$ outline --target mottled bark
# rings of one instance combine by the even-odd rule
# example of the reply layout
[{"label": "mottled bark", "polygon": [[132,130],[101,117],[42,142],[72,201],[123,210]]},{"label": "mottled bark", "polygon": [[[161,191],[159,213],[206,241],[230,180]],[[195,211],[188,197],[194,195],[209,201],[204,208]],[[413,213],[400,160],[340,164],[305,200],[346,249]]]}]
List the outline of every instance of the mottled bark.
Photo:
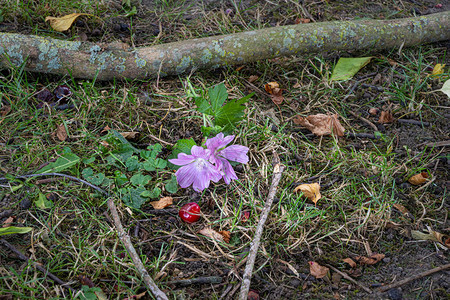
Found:
[{"label": "mottled bark", "polygon": [[292,25],[184,41],[134,49],[124,49],[113,44],[99,45],[93,43],[65,41],[50,38],[7,33],[0,33],[0,68],[8,68],[12,64],[18,67],[25,63],[25,70],[63,75],[69,74],[78,78],[96,78],[101,81],[116,78],[150,78],[158,76],[175,75],[197,69],[205,68],[212,69],[222,66],[248,63],[258,60],[283,56],[342,50],[366,50],[373,51],[398,47],[405,47],[450,39],[450,11],[418,17],[389,20],[367,20],[327,22]]}]

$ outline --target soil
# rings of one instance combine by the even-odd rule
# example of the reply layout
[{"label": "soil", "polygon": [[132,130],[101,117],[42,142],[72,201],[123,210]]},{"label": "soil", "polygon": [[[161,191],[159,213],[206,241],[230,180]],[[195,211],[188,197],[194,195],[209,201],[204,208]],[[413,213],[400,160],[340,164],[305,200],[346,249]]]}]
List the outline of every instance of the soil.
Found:
[{"label": "soil", "polygon": [[[271,251],[270,263],[262,254],[258,258],[251,286],[262,299],[450,299],[450,270],[442,271],[416,280],[383,293],[367,293],[349,281],[335,276],[331,279],[317,279],[310,275],[308,262],[319,256],[322,261],[346,272],[351,272],[348,266],[341,259],[361,253],[361,249],[336,249],[335,243],[330,240],[330,247],[319,248],[313,245],[309,248],[304,246],[286,251]],[[359,18],[392,18],[433,13],[450,9],[450,1],[288,1],[275,5],[270,1],[184,1],[175,20],[161,16],[154,1],[142,0],[139,4],[137,17],[133,25],[136,29],[133,41],[136,46],[147,45],[158,36],[164,43],[180,39],[177,22],[193,24],[196,19],[204,21],[204,15],[221,10],[233,14],[237,5],[244,11],[243,18],[249,22],[256,20],[257,13],[263,12],[260,22],[268,22],[274,26],[294,24],[295,18],[286,18],[296,6],[292,2],[303,4],[315,21],[344,20]],[[173,244],[178,257],[184,257],[184,264],[170,264],[160,279],[176,280],[181,279],[214,276],[220,276],[223,280],[220,284],[191,285],[183,287],[173,283],[172,288],[179,291],[179,299],[210,299],[211,295],[224,295],[224,299],[236,299],[237,292],[232,292],[237,284],[235,265],[239,263],[212,257],[203,257],[185,246],[190,241],[191,233],[183,231],[175,212],[170,212],[163,217],[156,215],[151,222],[140,221],[140,240],[152,239],[151,243],[144,243],[142,251],[150,259],[157,256],[163,246]],[[448,251],[437,247],[432,243],[411,240],[394,228],[383,231],[375,231],[368,236],[377,243],[377,252],[387,255],[378,265],[359,267],[355,280],[375,291],[377,287],[404,279],[429,269],[449,263]],[[450,125],[448,108],[450,104],[448,100],[441,104],[436,113],[447,115],[446,119],[428,120],[426,116],[410,116],[415,120],[431,121],[432,126],[425,126],[395,122],[381,126],[380,131],[388,137],[396,137],[392,150],[402,157],[423,150],[426,143],[449,140]],[[84,32],[88,40],[97,41],[121,40],[129,43],[131,38],[128,30],[129,18],[114,17],[99,35],[79,24],[73,35]],[[446,196],[450,188],[449,173],[450,161],[448,151],[444,150],[439,160],[432,166],[438,179],[434,182],[436,198],[444,198],[442,209],[449,211],[450,204]],[[166,126],[170,130],[161,134],[163,139],[174,143],[178,138],[199,137],[199,131],[178,131],[175,116],[168,116]],[[355,94],[364,99],[377,99],[379,93],[371,87],[359,85],[355,89]],[[348,137],[344,141],[348,147],[373,147],[370,143],[362,144]],[[367,114],[367,107],[361,107],[354,112],[374,122],[379,118]],[[30,33],[25,30],[18,30],[17,24],[3,24],[0,30]],[[203,26],[204,36],[222,33],[214,27]],[[384,78],[375,86],[382,86],[383,80],[389,80],[390,75],[382,70],[373,70]],[[153,230],[178,233],[153,237]],[[214,220],[213,199],[210,210],[206,207],[203,211]],[[443,220],[440,230],[449,230],[449,220]],[[199,198],[198,194],[186,191],[191,200]],[[236,22],[236,30],[245,30],[246,25]],[[381,110],[385,104],[382,99],[374,102]],[[370,127],[365,122],[359,121],[361,128]],[[295,132],[296,128],[287,126],[284,130]],[[439,43],[439,47],[448,47],[448,43]],[[348,100],[355,100],[354,104],[358,106],[357,97]],[[448,54],[444,63],[450,64]],[[368,78],[369,83],[374,79],[374,75]],[[243,254],[249,249],[239,249]],[[408,199],[412,205],[416,205],[412,199]],[[193,225],[192,232],[199,230]],[[406,184],[405,190],[411,187]]]}]

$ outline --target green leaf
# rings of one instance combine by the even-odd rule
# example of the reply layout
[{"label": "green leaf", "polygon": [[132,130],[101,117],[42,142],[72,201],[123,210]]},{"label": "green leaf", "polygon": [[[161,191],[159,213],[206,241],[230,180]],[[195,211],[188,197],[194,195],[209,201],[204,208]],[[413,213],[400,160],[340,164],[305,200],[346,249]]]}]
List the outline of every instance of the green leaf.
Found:
[{"label": "green leaf", "polygon": [[216,115],[215,120],[215,126],[225,126],[230,124],[234,125],[237,122],[242,120],[244,116],[244,111],[246,107],[244,105],[253,95],[253,93],[239,99],[231,100],[224,106],[222,108]]},{"label": "green leaf", "polygon": [[40,193],[39,192],[38,200],[35,201],[35,205],[39,208],[41,209],[45,209],[53,207],[53,202],[47,199],[47,198],[44,194]]},{"label": "green leaf", "polygon": [[92,164],[95,160],[95,156],[92,157],[87,159],[83,159],[82,162],[85,164]]},{"label": "green leaf", "polygon": [[160,158],[156,158],[158,159],[150,159],[142,163],[142,167],[147,171],[154,171],[157,169],[164,169],[167,165],[167,161]]},{"label": "green leaf", "polygon": [[440,90],[440,91],[444,93],[450,98],[450,79],[445,82]]},{"label": "green leaf", "polygon": [[219,133],[224,131],[224,127],[220,126],[209,127],[201,126],[201,131],[205,137],[209,138],[208,137],[217,135]]},{"label": "green leaf", "polygon": [[335,67],[331,76],[331,80],[336,81],[341,81],[350,79],[362,68],[369,63],[372,57],[364,57],[360,58],[340,58],[337,63]]},{"label": "green leaf", "polygon": [[226,100],[228,96],[228,94],[225,86],[223,82],[211,88],[209,88],[208,93],[209,102],[210,102],[214,114],[217,113],[222,106]]},{"label": "green leaf", "polygon": [[148,175],[144,175],[140,173],[134,175],[130,178],[130,182],[134,185],[137,186],[144,186],[149,183],[152,178],[152,177]]},{"label": "green leaf", "polygon": [[137,156],[134,155],[132,156],[126,160],[125,164],[128,170],[129,171],[133,171],[138,170],[141,164],[140,163]]},{"label": "green leaf", "polygon": [[78,156],[73,153],[69,152],[64,154],[58,158],[55,162],[50,163],[39,170],[38,169],[37,173],[59,173],[77,164],[80,160]]},{"label": "green leaf", "polygon": [[165,190],[170,193],[173,194],[177,192],[178,188],[178,183],[176,177],[177,176],[172,175],[170,180],[165,181]]},{"label": "green leaf", "polygon": [[89,167],[83,170],[82,173],[83,178],[87,180],[89,182],[95,185],[101,185],[105,179],[105,175],[103,173],[99,173],[95,174],[94,173],[93,169]]},{"label": "green leaf", "polygon": [[144,203],[148,200],[141,196],[142,193],[146,191],[143,187],[139,187],[137,188],[123,188],[119,190],[120,192],[122,201],[128,206],[135,209],[140,209],[143,203]]},{"label": "green leaf", "polygon": [[128,179],[126,175],[120,171],[118,170],[117,169],[114,173],[115,177],[114,178],[118,186],[122,186],[124,184],[128,182]]},{"label": "green leaf", "polygon": [[32,230],[34,228],[28,227],[22,227],[10,226],[8,227],[4,227],[0,228],[0,236],[11,234],[23,234],[28,232]]},{"label": "green leaf", "polygon": [[197,97],[196,99],[195,97],[195,103],[197,107],[196,110],[202,113],[210,115],[214,115],[214,113],[210,104],[207,99],[201,97]]},{"label": "green leaf", "polygon": [[161,189],[159,187],[155,187],[152,191],[146,190],[141,193],[140,196],[154,199],[159,197],[161,193]]}]

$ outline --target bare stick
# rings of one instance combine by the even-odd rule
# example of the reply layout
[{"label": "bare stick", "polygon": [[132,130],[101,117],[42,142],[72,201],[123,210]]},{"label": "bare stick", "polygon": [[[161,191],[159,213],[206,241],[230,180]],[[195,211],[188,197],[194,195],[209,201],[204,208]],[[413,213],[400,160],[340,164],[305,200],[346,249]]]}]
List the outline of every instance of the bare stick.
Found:
[{"label": "bare stick", "polygon": [[[148,290],[152,292],[154,296],[158,299],[164,300],[168,299],[166,295],[162,292],[154,282],[148,273],[144,266],[131,242],[131,240],[124,230],[117,212],[117,209],[112,199],[107,192],[99,187],[79,178],[65,174],[61,173],[43,173],[39,174],[31,174],[27,175],[17,176],[14,178],[22,179],[34,177],[45,176],[58,176],[70,179],[71,180],[82,183],[109,197],[107,203],[109,209],[113,217],[114,224],[118,232],[119,238],[124,245],[126,249],[133,261],[139,274],[140,274]],[[6,178],[0,178],[0,182],[1,181],[9,180]],[[5,242],[7,241],[0,240],[0,241]]]},{"label": "bare stick", "polygon": [[450,264],[446,264],[436,268],[422,272],[418,274],[411,276],[405,279],[399,281],[379,288],[378,291],[383,292],[384,292],[393,288],[401,286],[406,284],[417,279],[419,279],[423,277],[428,276],[437,272],[445,270],[450,268]]},{"label": "bare stick", "polygon": [[274,171],[273,172],[272,183],[270,187],[268,196],[263,210],[259,220],[254,238],[252,242],[244,272],[243,279],[240,291],[239,300],[245,300],[247,299],[251,281],[252,273],[261,238],[263,231],[264,225],[266,221],[272,205],[276,192],[279,183],[284,170],[284,166],[280,164],[280,160],[277,153],[273,152]]},{"label": "bare stick", "polygon": [[209,277],[201,277],[189,279],[178,280],[170,281],[166,282],[166,284],[174,284],[182,287],[191,285],[196,284],[218,284],[222,282],[222,278],[219,276],[211,276]]},{"label": "bare stick", "polygon": [[110,210],[119,238],[124,245],[133,261],[133,262],[147,287],[153,294],[157,299],[168,300],[167,296],[162,292],[154,282],[148,273],[140,258],[132,244],[131,240],[128,234],[124,230],[122,225],[115,205],[112,197],[109,197],[107,203],[108,207]]},{"label": "bare stick", "polygon": [[368,293],[372,293],[372,290],[355,280],[345,273],[337,269],[330,265],[326,265],[334,271],[338,273],[346,279],[358,286],[360,287]]},{"label": "bare stick", "polygon": [[[75,292],[75,290],[65,282],[47,270],[42,266],[36,262],[32,262],[35,267],[40,271],[47,277],[48,277],[57,283],[73,292]],[[17,249],[12,245],[5,240],[4,239],[0,239],[0,244],[2,244],[18,256],[18,258],[26,262],[30,261],[29,260],[28,257],[23,254]]]}]

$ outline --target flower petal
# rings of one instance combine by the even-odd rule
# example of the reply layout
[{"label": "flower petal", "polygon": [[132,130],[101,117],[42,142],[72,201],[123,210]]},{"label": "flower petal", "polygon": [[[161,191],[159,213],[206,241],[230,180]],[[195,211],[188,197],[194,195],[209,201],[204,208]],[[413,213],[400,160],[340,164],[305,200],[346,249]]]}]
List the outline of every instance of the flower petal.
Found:
[{"label": "flower petal", "polygon": [[230,135],[225,137],[223,133],[219,133],[214,137],[210,139],[207,139],[206,143],[205,144],[209,150],[213,153],[217,150],[224,147],[232,141],[235,137],[234,135]]},{"label": "flower petal", "polygon": [[175,165],[177,165],[181,166],[186,165],[194,161],[195,159],[196,158],[192,155],[188,155],[184,153],[179,153],[178,156],[178,158],[174,159],[169,159],[168,161]]},{"label": "flower petal", "polygon": [[186,188],[190,186],[194,181],[197,175],[196,173],[196,169],[193,163],[180,168],[175,174],[177,179],[178,184],[183,188]]},{"label": "flower petal", "polygon": [[223,178],[226,184],[230,184],[231,180],[233,180],[238,179],[238,178],[234,170],[228,160],[224,159],[221,159],[221,161],[223,166],[222,168]]},{"label": "flower petal", "polygon": [[238,145],[232,145],[220,151],[219,154],[220,155],[225,158],[229,160],[238,162],[243,163],[248,163],[249,159],[247,155],[247,153],[249,150],[249,148],[244,146]]},{"label": "flower petal", "polygon": [[191,150],[191,154],[195,157],[198,158],[208,159],[210,155],[210,150],[204,148],[199,146],[192,146]]}]

